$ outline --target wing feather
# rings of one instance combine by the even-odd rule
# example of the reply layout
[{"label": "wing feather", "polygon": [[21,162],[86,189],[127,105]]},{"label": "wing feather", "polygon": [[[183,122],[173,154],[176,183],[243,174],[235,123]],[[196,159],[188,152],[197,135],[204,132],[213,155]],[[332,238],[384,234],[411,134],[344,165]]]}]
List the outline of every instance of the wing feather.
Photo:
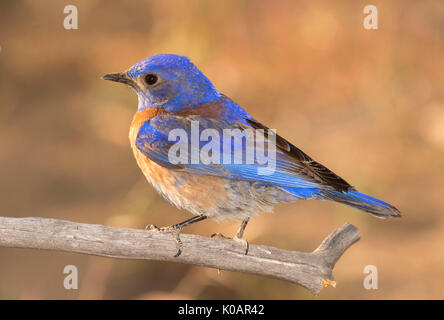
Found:
[{"label": "wing feather", "polygon": [[[174,129],[182,129],[190,138],[191,134],[192,121],[196,121],[199,126],[199,132],[207,128],[215,129],[220,135],[220,146],[224,145],[223,129],[264,129],[265,135],[269,132],[267,127],[251,119],[245,119],[245,123],[216,119],[210,119],[197,115],[185,115],[161,114],[152,118],[142,125],[136,140],[137,149],[150,159],[163,166],[173,170],[180,170],[195,174],[219,176],[231,179],[247,180],[281,186],[300,188],[317,188],[344,192],[354,189],[348,183],[323,165],[315,161],[299,149],[280,136],[276,135],[276,165],[274,170],[268,174],[259,174],[258,168],[264,169],[265,165],[259,164],[255,159],[254,163],[223,163],[223,156],[231,156],[238,147],[242,149],[241,155],[244,160],[247,152],[253,152],[245,141],[234,143],[231,150],[222,149],[220,153],[220,163],[205,164],[200,162],[193,163],[191,157],[192,152],[197,152],[207,143],[199,141],[198,145],[193,145],[189,139],[185,141],[169,140],[169,133]],[[181,164],[174,164],[169,161],[168,152],[175,143],[178,148],[180,143],[189,152],[185,155],[180,155]]]}]

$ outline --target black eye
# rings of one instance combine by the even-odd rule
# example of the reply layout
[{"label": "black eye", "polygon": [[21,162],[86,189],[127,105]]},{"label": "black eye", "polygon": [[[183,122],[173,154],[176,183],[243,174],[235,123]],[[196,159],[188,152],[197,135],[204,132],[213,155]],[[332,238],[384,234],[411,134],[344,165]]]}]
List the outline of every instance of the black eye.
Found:
[{"label": "black eye", "polygon": [[145,81],[148,85],[152,85],[156,83],[158,80],[158,79],[157,75],[153,74],[147,74],[145,77]]}]

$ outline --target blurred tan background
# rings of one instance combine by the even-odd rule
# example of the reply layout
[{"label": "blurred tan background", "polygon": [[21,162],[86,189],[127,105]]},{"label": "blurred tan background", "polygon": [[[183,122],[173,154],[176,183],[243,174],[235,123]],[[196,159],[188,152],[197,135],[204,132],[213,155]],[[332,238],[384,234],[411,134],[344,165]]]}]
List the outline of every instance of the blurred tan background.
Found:
[{"label": "blurred tan background", "polygon": [[[187,212],[178,210],[157,195],[141,174],[129,147],[128,130],[137,102],[136,95],[126,87],[100,80],[103,74],[124,70],[143,58],[159,53],[175,53],[189,56],[221,92],[231,97],[259,120],[279,133],[362,191],[390,202],[401,210],[403,219],[380,220],[338,204],[316,201],[304,201],[277,207],[274,214],[264,214],[252,220],[245,233],[250,242],[301,251],[313,251],[327,234],[347,221],[356,225],[361,231],[361,240],[347,251],[335,268],[337,288],[327,288],[318,297],[330,299],[444,298],[444,187],[444,1],[205,1],[7,1],[0,2],[0,199],[1,215],[15,217],[39,216],[142,229],[146,224],[169,225],[191,217]],[[290,283],[249,275],[177,264],[146,261],[127,261],[56,252],[0,248],[0,299],[142,298],[315,299],[307,290]],[[188,228],[185,232],[208,236],[216,231],[232,235],[239,223],[205,221]],[[77,265],[79,272],[79,290],[68,291],[63,288],[63,267],[69,264]],[[376,5],[379,11],[379,29],[370,31],[363,29],[363,7],[368,4]],[[75,4],[79,11],[79,30],[65,30],[63,8],[69,4]],[[379,271],[379,290],[363,289],[365,265],[376,265]]]}]

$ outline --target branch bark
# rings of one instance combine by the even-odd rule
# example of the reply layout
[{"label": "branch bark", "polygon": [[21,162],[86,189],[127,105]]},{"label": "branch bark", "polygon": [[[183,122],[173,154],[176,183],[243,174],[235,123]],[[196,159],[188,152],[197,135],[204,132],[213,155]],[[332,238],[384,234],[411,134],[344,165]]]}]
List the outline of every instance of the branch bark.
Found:
[{"label": "branch bark", "polygon": [[244,248],[233,241],[208,238],[196,235],[186,234],[180,234],[184,247],[183,253],[177,258],[172,257],[177,251],[175,243],[171,235],[152,231],[112,227],[102,225],[84,224],[62,220],[42,218],[20,218],[0,217],[0,246],[5,247],[30,248],[71,252],[116,258],[157,260],[183,263],[240,272],[244,272],[293,282],[306,288],[314,294],[318,294],[324,286],[336,284],[332,272],[333,267],[345,251],[360,238],[359,230],[348,222],[330,234],[314,252],[308,253],[286,250],[260,245],[250,245],[248,255],[244,255]]}]

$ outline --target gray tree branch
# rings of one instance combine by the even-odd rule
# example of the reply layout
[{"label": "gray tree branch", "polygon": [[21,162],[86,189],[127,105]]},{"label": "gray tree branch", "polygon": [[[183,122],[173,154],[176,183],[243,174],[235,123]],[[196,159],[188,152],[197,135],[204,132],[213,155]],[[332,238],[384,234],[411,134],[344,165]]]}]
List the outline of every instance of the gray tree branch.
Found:
[{"label": "gray tree branch", "polygon": [[286,250],[260,245],[250,245],[248,255],[244,255],[244,248],[234,241],[208,238],[196,235],[186,234],[180,234],[184,247],[183,253],[177,258],[172,257],[177,252],[176,245],[171,235],[151,231],[113,227],[101,225],[84,224],[61,220],[42,218],[20,218],[0,217],[0,246],[5,247],[30,248],[71,252],[116,258],[141,259],[176,262],[247,273],[270,277],[293,282],[306,288],[314,294],[318,294],[324,286],[336,284],[332,272],[334,266],[345,250],[360,239],[359,230],[348,222],[330,234],[313,253],[306,253]]}]

